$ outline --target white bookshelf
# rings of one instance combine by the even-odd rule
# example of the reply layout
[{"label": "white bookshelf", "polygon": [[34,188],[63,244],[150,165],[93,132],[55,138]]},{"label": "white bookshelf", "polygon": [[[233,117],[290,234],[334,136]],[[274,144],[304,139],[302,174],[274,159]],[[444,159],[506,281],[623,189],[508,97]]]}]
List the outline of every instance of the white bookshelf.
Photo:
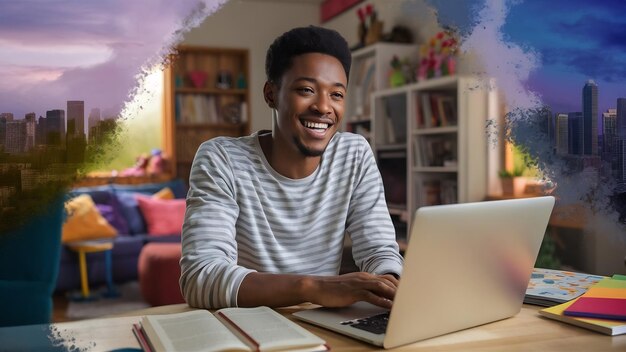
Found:
[{"label": "white bookshelf", "polygon": [[370,141],[371,119],[372,111],[370,103],[371,93],[389,88],[388,75],[391,67],[390,63],[395,55],[400,59],[407,57],[415,58],[417,51],[417,46],[410,44],[384,43],[379,42],[352,52],[352,63],[348,86],[348,91],[342,126],[344,131],[350,131],[362,134]]},{"label": "white bookshelf", "polygon": [[[486,128],[490,105],[496,97],[494,90],[489,88],[487,81],[465,76],[447,76],[395,88],[378,90],[371,94],[371,106],[374,113],[371,129],[371,144],[385,183],[389,207],[401,219],[405,219],[409,230],[415,210],[421,206],[450,203],[460,203],[483,200],[487,194],[487,158],[488,152]],[[426,123],[422,106],[424,102],[422,95],[437,108],[438,119],[430,119],[431,123]],[[399,193],[401,188],[407,193],[400,198]],[[390,201],[390,197],[395,200],[403,198],[404,202]],[[423,118],[418,121],[418,108]],[[395,133],[389,133],[388,129],[393,127]],[[406,173],[400,178],[401,171]],[[384,179],[391,176],[391,180]]]}]

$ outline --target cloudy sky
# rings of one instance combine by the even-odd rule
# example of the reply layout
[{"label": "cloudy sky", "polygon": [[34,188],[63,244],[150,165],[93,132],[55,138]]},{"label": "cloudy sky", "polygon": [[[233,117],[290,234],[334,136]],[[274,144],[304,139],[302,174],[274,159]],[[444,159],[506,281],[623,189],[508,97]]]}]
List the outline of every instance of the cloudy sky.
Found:
[{"label": "cloudy sky", "polygon": [[0,5],[0,112],[11,112],[18,118],[23,118],[25,113],[34,112],[39,116],[52,109],[66,109],[66,100],[85,100],[86,114],[94,107],[117,110],[127,101],[144,70],[159,63],[163,55],[184,32],[214,11],[227,0],[132,0],[105,0],[93,1],[71,0],[1,0]]},{"label": "cloudy sky", "polygon": [[[586,81],[591,78],[599,85],[599,114],[615,106],[617,97],[626,97],[626,17],[626,0],[602,0],[598,1],[576,0],[514,0],[496,1],[486,0],[464,1],[429,0],[438,10],[442,23],[456,26],[467,36],[480,20],[484,24],[485,16],[478,16],[483,9],[491,7],[491,16],[496,17],[501,15],[503,20],[499,29],[500,48],[484,57],[492,63],[516,68],[516,64],[526,63],[519,54],[516,60],[503,60],[507,51],[517,48],[535,63],[528,66],[527,77],[522,77],[521,84],[526,89],[537,94],[541,102],[551,107],[553,112],[568,112],[581,111],[581,91]],[[476,40],[476,46],[485,45]]]}]

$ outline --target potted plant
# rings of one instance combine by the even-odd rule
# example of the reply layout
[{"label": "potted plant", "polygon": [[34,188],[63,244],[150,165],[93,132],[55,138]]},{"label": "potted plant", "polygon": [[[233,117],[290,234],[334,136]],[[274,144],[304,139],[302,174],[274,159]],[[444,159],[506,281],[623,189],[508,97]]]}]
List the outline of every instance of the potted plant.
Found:
[{"label": "potted plant", "polygon": [[525,193],[526,182],[526,178],[523,176],[524,172],[524,168],[516,167],[512,171],[506,170],[502,170],[498,173],[501,181],[502,189],[502,194],[505,196],[519,196]]}]

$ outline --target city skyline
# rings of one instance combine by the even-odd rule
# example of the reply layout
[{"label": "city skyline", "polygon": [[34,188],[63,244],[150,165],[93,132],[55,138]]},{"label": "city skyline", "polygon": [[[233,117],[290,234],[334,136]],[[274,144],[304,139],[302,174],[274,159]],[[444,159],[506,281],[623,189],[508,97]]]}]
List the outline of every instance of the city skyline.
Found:
[{"label": "city skyline", "polygon": [[105,0],[96,2],[3,2],[0,8],[0,74],[0,112],[11,111],[18,117],[34,111],[40,116],[49,109],[64,109],[67,98],[89,102],[85,107],[89,112],[91,108],[109,109],[116,115],[123,110],[125,103],[130,101],[138,86],[138,81],[147,74],[147,70],[158,67],[173,45],[181,40],[183,34],[221,6],[227,0],[185,0],[171,2]]}]

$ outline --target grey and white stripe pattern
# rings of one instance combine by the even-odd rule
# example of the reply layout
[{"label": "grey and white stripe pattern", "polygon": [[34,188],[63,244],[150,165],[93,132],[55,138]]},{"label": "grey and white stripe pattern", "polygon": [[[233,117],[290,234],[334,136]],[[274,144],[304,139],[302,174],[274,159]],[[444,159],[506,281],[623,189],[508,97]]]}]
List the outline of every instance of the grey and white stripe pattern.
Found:
[{"label": "grey and white stripe pattern", "polygon": [[182,234],[182,249],[180,285],[187,302],[193,307],[214,308],[237,306],[237,291],[245,276],[252,271],[317,275],[336,275],[339,271],[345,231],[352,237],[354,260],[362,271],[378,274],[389,273],[401,274],[402,259],[399,254],[393,226],[386,206],[381,178],[369,145],[362,136],[349,133],[336,133],[329,144],[316,171],[305,179],[289,179],[274,171],[265,158],[256,133],[250,136],[237,138],[219,137],[203,143],[196,154],[191,171],[186,213]]}]

